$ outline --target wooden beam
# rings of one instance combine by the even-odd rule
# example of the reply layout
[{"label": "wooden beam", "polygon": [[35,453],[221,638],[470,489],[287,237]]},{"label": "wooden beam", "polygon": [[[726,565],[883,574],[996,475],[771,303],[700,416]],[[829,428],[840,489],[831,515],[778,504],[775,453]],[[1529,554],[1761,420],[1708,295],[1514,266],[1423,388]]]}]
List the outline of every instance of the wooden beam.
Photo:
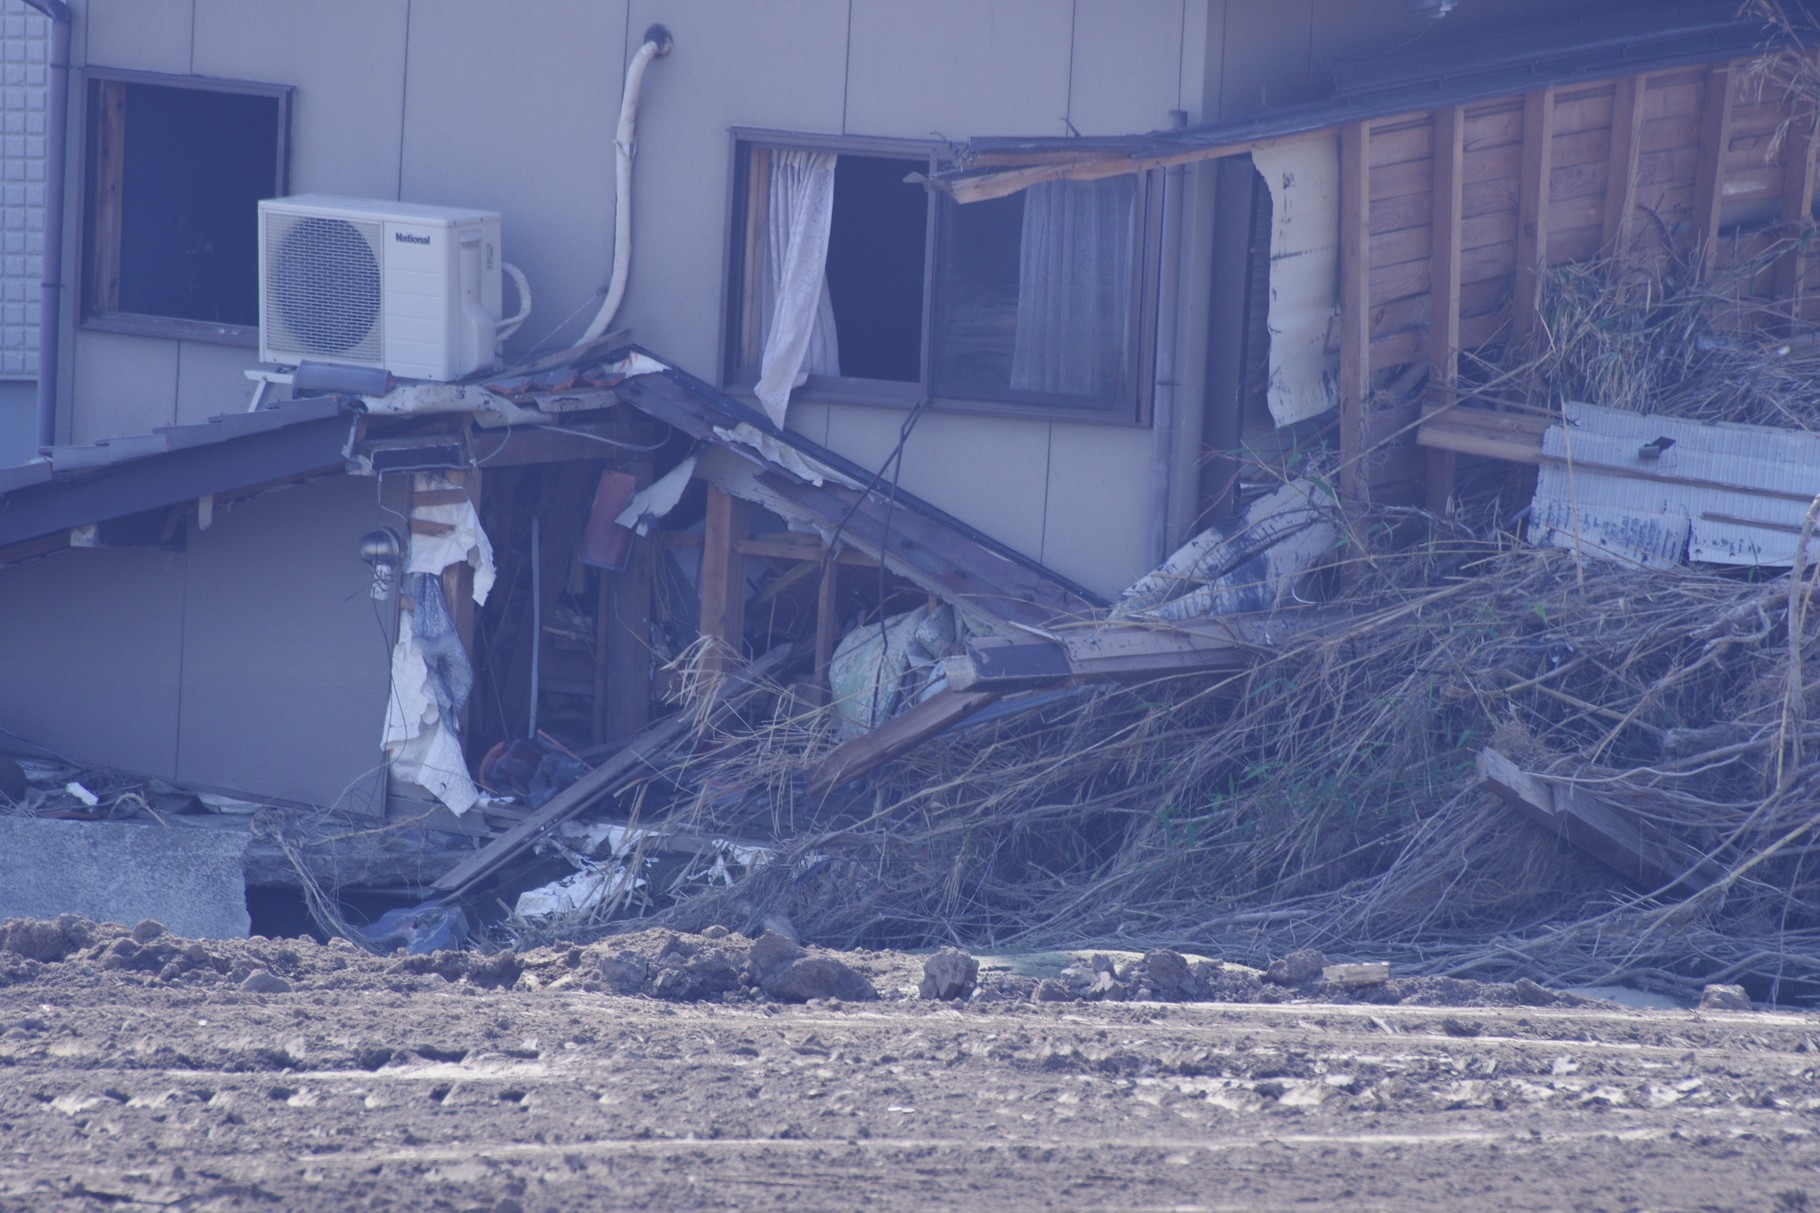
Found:
[{"label": "wooden beam", "polygon": [[1608,162],[1608,176],[1603,215],[1602,239],[1606,253],[1620,256],[1627,252],[1631,243],[1645,100],[1648,76],[1639,75],[1620,78],[1615,85]]},{"label": "wooden beam", "polygon": [[718,641],[721,652],[707,655],[708,669],[719,669],[726,654],[740,655],[743,647],[745,592],[744,559],[734,544],[746,534],[746,503],[709,483],[700,582],[700,634]]},{"label": "wooden beam", "polygon": [[1513,295],[1513,334],[1519,345],[1533,337],[1540,320],[1542,276],[1548,253],[1548,231],[1546,222],[1552,170],[1554,134],[1554,91],[1546,89],[1525,95],[1524,104],[1516,262]]},{"label": "wooden beam", "polygon": [[1722,214],[1724,163],[1731,128],[1733,71],[1729,64],[1712,68],[1707,77],[1693,204],[1693,233],[1700,274],[1704,276],[1713,264]]},{"label": "wooden beam", "polygon": [[839,745],[826,756],[812,780],[809,789],[810,797],[819,797],[871,771],[1000,699],[999,691],[961,691],[945,690],[897,715],[866,734]]},{"label": "wooden beam", "polygon": [[1533,464],[1541,462],[1544,433],[1556,421],[1544,415],[1457,406],[1425,416],[1417,432],[1417,444],[1428,449]]},{"label": "wooden beam", "polygon": [[1340,131],[1341,358],[1339,412],[1341,457],[1340,490],[1349,505],[1363,504],[1368,498],[1369,484],[1364,463],[1365,412],[1370,392],[1370,338],[1369,183],[1369,123],[1346,124]]},{"label": "wooden beam", "polygon": [[1569,785],[1535,777],[1494,749],[1488,747],[1478,754],[1477,767],[1480,787],[1640,886],[1652,890],[1676,887],[1691,891],[1709,885],[1723,875],[1712,862],[1641,818],[1625,813]]},{"label": "wooden beam", "polygon": [[[1464,142],[1465,113],[1461,107],[1447,107],[1433,114],[1431,316],[1429,337],[1430,375],[1426,413],[1454,401],[1459,366]],[[1450,451],[1430,449],[1426,455],[1426,494],[1429,511],[1444,514],[1452,494],[1456,456]]]}]

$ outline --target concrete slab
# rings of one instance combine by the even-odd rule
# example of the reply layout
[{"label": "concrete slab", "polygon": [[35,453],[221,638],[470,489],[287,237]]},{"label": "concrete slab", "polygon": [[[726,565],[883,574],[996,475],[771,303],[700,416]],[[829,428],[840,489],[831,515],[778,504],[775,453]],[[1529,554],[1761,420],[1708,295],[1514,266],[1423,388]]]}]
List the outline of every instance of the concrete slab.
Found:
[{"label": "concrete slab", "polygon": [[242,830],[186,828],[123,822],[79,822],[0,815],[0,920],[17,917],[49,918],[64,912],[127,925],[155,918],[176,934],[198,938],[239,938],[250,934],[242,861],[248,838]]}]

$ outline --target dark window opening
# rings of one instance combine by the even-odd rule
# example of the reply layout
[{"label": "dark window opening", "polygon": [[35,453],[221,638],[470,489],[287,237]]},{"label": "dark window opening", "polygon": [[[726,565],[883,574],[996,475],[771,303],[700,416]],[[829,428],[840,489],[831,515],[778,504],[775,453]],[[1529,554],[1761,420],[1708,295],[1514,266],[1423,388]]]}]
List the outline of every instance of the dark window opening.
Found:
[{"label": "dark window opening", "polygon": [[[906,177],[933,164],[933,153],[876,140],[763,135],[737,143],[728,268],[726,371],[730,384],[749,386],[758,381],[781,257],[770,245],[800,205],[827,205],[831,216],[825,273],[837,358],[828,356],[822,323],[816,326],[819,366],[796,391],[796,398],[905,407],[925,397],[939,407],[1123,422],[1143,420],[1148,295],[1155,282],[1154,222],[1157,197],[1150,178],[1136,174],[1095,182],[1053,181],[1003,198],[961,205]],[[820,200],[797,192],[808,154],[833,155],[832,186]]]},{"label": "dark window opening", "polygon": [[166,83],[129,77],[94,79],[90,99],[84,290],[84,319],[109,327],[248,340],[258,323],[258,202],[285,192],[284,151],[288,110],[288,89]]},{"label": "dark window opening", "polygon": [[843,154],[837,163],[826,275],[838,331],[842,376],[914,383],[920,379],[921,341],[928,200],[924,188],[904,179],[921,165],[919,161]]}]

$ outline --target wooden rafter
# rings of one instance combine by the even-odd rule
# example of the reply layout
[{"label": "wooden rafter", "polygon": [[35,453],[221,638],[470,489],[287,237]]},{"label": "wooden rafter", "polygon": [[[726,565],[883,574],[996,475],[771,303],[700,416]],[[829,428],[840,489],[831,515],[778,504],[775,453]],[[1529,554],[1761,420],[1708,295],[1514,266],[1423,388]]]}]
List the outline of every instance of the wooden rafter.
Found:
[{"label": "wooden rafter", "polygon": [[[1460,342],[1460,305],[1465,115],[1461,107],[1448,107],[1433,113],[1433,188],[1430,356],[1430,411],[1451,404],[1458,373]],[[1444,512],[1453,487],[1455,455],[1449,451],[1430,450],[1426,457],[1427,504],[1433,512]]]},{"label": "wooden rafter", "polygon": [[1646,75],[1620,78],[1615,84],[1608,165],[1608,176],[1603,215],[1603,245],[1610,253],[1621,254],[1630,247],[1636,199],[1636,189],[1647,83]]},{"label": "wooden rafter", "polygon": [[1715,67],[1708,72],[1695,182],[1693,229],[1703,273],[1711,267],[1716,249],[1722,211],[1725,155],[1729,141],[1733,104],[1733,71],[1729,65]]},{"label": "wooden rafter", "polygon": [[1370,203],[1369,122],[1347,124],[1340,132],[1341,364],[1340,404],[1341,492],[1349,500],[1362,503],[1368,497],[1368,478],[1364,464],[1365,410],[1370,390],[1370,336],[1371,324],[1369,228]]},{"label": "wooden rafter", "polygon": [[1546,222],[1553,165],[1554,123],[1554,92],[1546,89],[1525,95],[1524,106],[1513,309],[1513,332],[1520,344],[1531,336],[1538,324],[1543,272],[1548,254],[1548,227]]}]

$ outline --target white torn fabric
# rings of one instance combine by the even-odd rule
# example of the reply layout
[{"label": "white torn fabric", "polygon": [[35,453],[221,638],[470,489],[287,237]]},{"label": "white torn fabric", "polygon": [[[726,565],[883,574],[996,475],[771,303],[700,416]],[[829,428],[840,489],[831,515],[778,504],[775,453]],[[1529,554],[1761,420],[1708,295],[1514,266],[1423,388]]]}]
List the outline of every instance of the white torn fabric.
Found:
[{"label": "white torn fabric", "polygon": [[1093,182],[1060,181],[1038,184],[1025,192],[1021,234],[1017,306],[1010,385],[1014,390],[1093,397],[1111,396],[1128,373],[1129,335],[1136,177],[1124,176]]},{"label": "white torn fabric", "polygon": [[833,310],[826,283],[826,261],[834,200],[835,154],[794,150],[772,151],[765,254],[764,295],[765,336],[756,396],[776,426],[783,427],[790,395],[812,373],[839,374],[838,348]]},{"label": "white torn fabric", "polygon": [[470,778],[456,731],[443,721],[429,665],[413,634],[411,611],[402,611],[399,618],[399,634],[392,653],[392,693],[389,697],[383,742],[394,776],[426,789],[458,816],[479,801],[479,792]]},{"label": "white torn fabric", "polygon": [[1194,537],[1155,570],[1124,591],[1111,617],[1177,621],[1269,609],[1291,600],[1308,571],[1333,556],[1339,535],[1327,491],[1309,481],[1300,480],[1288,482],[1250,505],[1240,517],[1222,523]]},{"label": "white torn fabric", "polygon": [[[468,562],[474,569],[473,598],[477,604],[484,604],[496,577],[492,547],[471,501],[442,505],[422,505],[412,508],[413,519],[452,527],[444,534],[413,533],[405,572],[438,574],[451,565]],[[419,473],[415,487],[425,491],[455,487],[447,478],[435,473]]]},{"label": "white torn fabric", "polygon": [[1339,266],[1339,160],[1337,137],[1296,141],[1253,151],[1253,163],[1267,184],[1272,199],[1268,312],[1269,346],[1268,408],[1279,427],[1322,414],[1337,405],[1338,354],[1329,350],[1329,335],[1338,302]]},{"label": "white torn fabric", "polygon": [[804,481],[819,488],[829,481],[857,490],[863,486],[828,466],[804,455],[791,446],[759,430],[751,424],[743,422],[732,428],[715,427],[715,434],[727,442],[748,446],[771,462],[786,469]]},{"label": "white torn fabric", "polygon": [[655,525],[670,513],[680,501],[688,487],[699,460],[699,455],[691,454],[652,484],[637,492],[625,508],[615,519],[617,525],[633,530],[640,536],[647,536]]}]

